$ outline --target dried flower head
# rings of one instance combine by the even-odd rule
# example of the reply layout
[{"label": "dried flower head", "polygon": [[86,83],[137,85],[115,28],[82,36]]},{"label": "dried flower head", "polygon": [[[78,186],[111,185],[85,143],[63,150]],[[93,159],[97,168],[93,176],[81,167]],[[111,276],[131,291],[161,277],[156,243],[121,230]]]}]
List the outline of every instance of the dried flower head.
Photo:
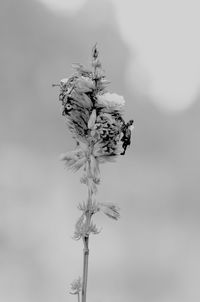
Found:
[{"label": "dried flower head", "polygon": [[74,240],[78,240],[82,238],[87,237],[92,233],[93,234],[99,234],[100,232],[100,230],[98,230],[96,225],[90,220],[90,223],[88,224],[87,216],[83,213],[78,220],[75,226],[75,229],[73,237]]},{"label": "dried flower head", "polygon": [[81,277],[78,277],[80,278],[74,280],[71,284],[71,289],[70,294],[77,295],[75,294],[79,294],[79,292],[80,292],[82,288],[82,284]]},{"label": "dried flower head", "polygon": [[67,167],[75,171],[83,167],[85,175],[82,179],[82,182],[86,182],[85,176],[92,178],[96,185],[100,182],[99,164],[103,162],[110,161],[118,155],[123,155],[131,142],[131,131],[133,127],[133,119],[126,124],[122,116],[122,110],[125,104],[124,98],[116,93],[110,93],[106,91],[107,86],[109,82],[106,79],[104,71],[102,70],[101,63],[98,57],[99,53],[95,44],[92,53],[92,63],[93,71],[80,64],[72,64],[75,71],[71,77],[60,80],[60,90],[59,99],[62,103],[63,110],[63,114],[66,118],[67,123],[73,137],[76,141],[78,146],[76,150],[65,154],[63,158]]}]

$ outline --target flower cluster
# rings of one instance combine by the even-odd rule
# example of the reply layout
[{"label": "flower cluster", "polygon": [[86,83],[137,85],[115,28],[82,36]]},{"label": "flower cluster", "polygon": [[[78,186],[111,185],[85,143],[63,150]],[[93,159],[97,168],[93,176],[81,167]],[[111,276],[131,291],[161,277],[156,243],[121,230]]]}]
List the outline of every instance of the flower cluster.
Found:
[{"label": "flower cluster", "polygon": [[[91,233],[94,234],[99,234],[100,232],[97,227],[93,222],[91,219],[93,215],[99,212],[102,212],[110,218],[116,220],[118,220],[120,217],[119,211],[119,207],[113,203],[111,202],[99,202],[93,201],[93,202],[89,204],[84,202],[79,204],[78,207],[79,210],[82,211],[82,214],[78,219],[75,226],[75,233],[74,231],[73,239],[78,240],[84,237],[88,237]],[[89,222],[88,224],[87,216],[88,217],[90,217]]]},{"label": "flower cluster", "polygon": [[60,80],[60,91],[59,98],[62,103],[63,109],[63,114],[66,118],[68,126],[73,136],[77,143],[77,149],[64,155],[63,159],[68,167],[75,171],[83,166],[87,177],[84,179],[84,175],[82,181],[84,182],[88,176],[89,171],[95,183],[99,183],[99,163],[110,161],[118,155],[125,154],[127,146],[129,146],[131,141],[131,131],[133,127],[133,119],[126,124],[122,116],[122,112],[125,101],[123,97],[115,93],[109,93],[106,89],[109,82],[106,80],[105,75],[101,67],[101,63],[98,58],[98,52],[95,45],[92,55],[92,64],[93,70],[89,70],[80,64],[73,64],[75,71],[73,75],[67,79]]},{"label": "flower cluster", "polygon": [[78,277],[80,278],[74,280],[71,284],[71,291],[70,293],[74,295],[79,294],[79,292],[80,292],[82,288],[82,284],[81,277]]}]

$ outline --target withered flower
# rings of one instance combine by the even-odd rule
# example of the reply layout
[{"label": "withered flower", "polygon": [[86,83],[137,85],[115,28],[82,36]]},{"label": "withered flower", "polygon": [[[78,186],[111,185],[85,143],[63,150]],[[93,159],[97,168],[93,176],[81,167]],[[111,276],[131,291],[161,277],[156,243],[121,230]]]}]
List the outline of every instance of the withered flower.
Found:
[{"label": "withered flower", "polygon": [[75,73],[70,77],[60,81],[60,92],[59,99],[61,100],[63,108],[63,114],[66,118],[68,126],[73,136],[77,143],[78,147],[75,151],[64,155],[63,159],[68,167],[75,171],[83,167],[87,175],[87,165],[90,165],[90,175],[96,184],[100,182],[99,163],[111,161],[118,155],[125,154],[127,146],[130,145],[131,134],[130,127],[130,122],[126,124],[122,116],[122,110],[126,102],[123,97],[114,93],[107,92],[106,89],[108,82],[102,69],[101,64],[98,58],[98,51],[95,45],[93,52],[93,60],[92,62],[93,70],[89,70],[80,64],[74,64]]}]

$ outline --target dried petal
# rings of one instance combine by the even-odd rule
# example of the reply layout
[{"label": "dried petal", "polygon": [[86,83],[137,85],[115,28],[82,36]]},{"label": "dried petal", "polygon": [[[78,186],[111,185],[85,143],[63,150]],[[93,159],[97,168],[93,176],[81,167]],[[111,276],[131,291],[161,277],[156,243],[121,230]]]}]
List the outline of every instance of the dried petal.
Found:
[{"label": "dried petal", "polygon": [[93,90],[94,88],[94,83],[92,82],[93,81],[85,77],[81,77],[79,78],[78,78],[75,84],[75,87],[78,92],[89,92]]},{"label": "dried petal", "polygon": [[92,129],[93,128],[96,121],[96,109],[93,109],[93,110],[90,116],[88,123],[88,129]]},{"label": "dried petal", "polygon": [[95,235],[100,233],[101,230],[98,230],[96,225],[92,222],[91,221],[89,228],[89,233],[91,233],[95,234]]},{"label": "dried petal", "polygon": [[70,294],[74,294],[73,295],[77,294],[81,291],[82,287],[82,283],[81,278],[80,276],[79,278],[74,280],[71,284],[71,290]]},{"label": "dried petal", "polygon": [[87,210],[87,206],[85,202],[81,202],[83,203],[79,203],[78,208],[80,210],[84,212]]},{"label": "dried petal", "polygon": [[92,71],[81,64],[79,63],[75,63],[71,65],[73,66],[72,67],[76,70],[78,74],[82,76],[86,76],[90,77],[92,75]]},{"label": "dried petal", "polygon": [[120,109],[125,105],[125,101],[123,97],[115,93],[110,93],[109,92],[99,95],[97,95],[97,100],[99,104],[112,109]]},{"label": "dried petal", "polygon": [[115,155],[113,156],[99,156],[98,159],[99,163],[104,163],[108,162],[111,163],[115,163],[116,161],[116,157],[118,156]]},{"label": "dried petal", "polygon": [[78,220],[75,226],[75,231],[73,237],[73,239],[78,240],[83,236],[84,230],[84,214],[82,214],[80,218]]},{"label": "dried petal", "polygon": [[103,203],[99,203],[99,209],[106,215],[110,218],[115,219],[113,220],[118,220],[120,217],[119,211],[119,207],[118,206],[111,202],[101,202]]},{"label": "dried petal", "polygon": [[61,160],[63,160],[64,161],[66,166],[73,171],[77,171],[78,170],[85,164],[87,159],[86,158],[85,153],[84,151],[80,149],[76,149],[76,150],[68,152],[62,155],[61,156]]}]

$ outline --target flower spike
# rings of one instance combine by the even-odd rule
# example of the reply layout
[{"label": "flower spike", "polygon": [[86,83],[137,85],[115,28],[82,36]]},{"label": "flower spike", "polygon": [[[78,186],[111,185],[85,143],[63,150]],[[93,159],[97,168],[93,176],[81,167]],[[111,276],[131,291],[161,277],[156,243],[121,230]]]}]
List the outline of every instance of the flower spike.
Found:
[{"label": "flower spike", "polygon": [[111,93],[107,90],[109,82],[106,78],[99,56],[99,52],[96,43],[92,50],[92,57],[91,68],[88,68],[79,63],[73,64],[74,73],[69,77],[62,79],[59,84],[54,84],[51,86],[59,86],[60,90],[59,95],[59,100],[62,106],[62,114],[66,121],[69,130],[74,138],[76,145],[75,149],[62,155],[61,158],[64,162],[66,167],[74,172],[82,170],[81,182],[87,186],[88,190],[88,200],[78,204],[78,209],[82,212],[76,223],[73,239],[77,240],[82,239],[84,247],[83,252],[83,276],[82,281],[80,277],[72,282],[70,293],[78,296],[78,302],[80,302],[80,291],[82,296],[81,301],[86,302],[87,279],[88,271],[89,243],[89,238],[90,234],[99,234],[100,231],[92,220],[94,214],[98,212],[102,212],[111,219],[117,220],[120,218],[119,207],[111,202],[97,202],[95,196],[97,192],[97,188],[100,183],[100,164],[108,162],[114,162],[117,157],[125,154],[131,143],[131,137],[134,126],[133,119],[126,123],[123,117],[123,112],[125,105],[125,101],[123,97],[115,93]]}]

